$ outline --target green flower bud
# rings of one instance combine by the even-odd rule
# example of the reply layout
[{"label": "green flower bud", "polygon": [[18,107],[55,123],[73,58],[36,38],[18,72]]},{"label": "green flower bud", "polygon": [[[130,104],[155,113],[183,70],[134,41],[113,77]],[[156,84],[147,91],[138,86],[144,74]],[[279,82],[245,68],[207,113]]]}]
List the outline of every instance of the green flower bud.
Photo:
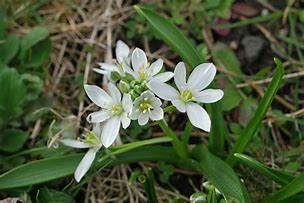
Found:
[{"label": "green flower bud", "polygon": [[193,194],[190,196],[190,199],[191,203],[204,203],[208,202],[206,200],[206,195],[204,193],[200,192],[197,192]]},{"label": "green flower bud", "polygon": [[115,82],[119,81],[121,78],[120,74],[118,72],[114,71],[112,72],[111,73],[111,79]]},{"label": "green flower bud", "polygon": [[120,81],[117,86],[118,86],[119,90],[123,93],[128,93],[130,90],[130,85],[124,81],[122,80],[120,80]]}]

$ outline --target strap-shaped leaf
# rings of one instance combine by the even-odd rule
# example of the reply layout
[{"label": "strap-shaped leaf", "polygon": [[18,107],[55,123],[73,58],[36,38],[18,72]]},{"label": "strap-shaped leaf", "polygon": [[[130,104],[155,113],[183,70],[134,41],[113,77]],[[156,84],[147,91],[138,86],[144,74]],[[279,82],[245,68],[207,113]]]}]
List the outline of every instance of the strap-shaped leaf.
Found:
[{"label": "strap-shaped leaf", "polygon": [[196,158],[199,162],[199,168],[202,172],[211,182],[223,195],[228,202],[250,202],[248,195],[238,177],[230,166],[224,161],[218,158],[209,152],[207,148],[203,145],[198,145],[192,152],[194,158]]},{"label": "strap-shaped leaf", "polygon": [[[286,199],[293,196],[298,193],[304,191],[304,173],[296,178],[288,184],[282,188],[278,191],[274,193],[275,194],[265,200],[264,203],[276,203]],[[303,202],[303,199],[300,199],[302,200],[298,202]],[[297,202],[295,201],[289,201],[292,202]]]},{"label": "strap-shaped leaf", "polygon": [[275,58],[274,60],[276,64],[276,68],[277,68],[273,78],[262,99],[254,115],[246,127],[243,131],[243,132],[239,137],[237,141],[230,152],[230,153],[226,161],[232,166],[236,163],[236,159],[234,156],[235,153],[242,153],[246,148],[250,142],[252,138],[256,133],[266,113],[274,98],[277,91],[278,90],[282,80],[284,72],[282,62],[278,59]]},{"label": "strap-shaped leaf", "polygon": [[243,163],[255,170],[261,174],[267,177],[281,185],[285,185],[292,181],[295,178],[292,175],[285,172],[276,170],[266,166],[252,158],[246,155],[236,153],[234,156]]},{"label": "strap-shaped leaf", "polygon": [[154,11],[150,9],[143,7],[139,6],[135,6],[136,11],[146,19],[152,27],[162,40],[166,43],[177,53],[178,53],[185,62],[190,65],[192,69],[196,67],[199,64],[205,61],[202,55],[199,54],[191,43],[181,31],[173,24],[168,20]]},{"label": "strap-shaped leaf", "polygon": [[[84,154],[82,153],[77,154],[53,158],[49,158],[31,162],[17,167],[5,173],[0,176],[0,190],[5,189],[21,187],[33,185],[42,183],[68,176],[73,174]],[[115,155],[114,159],[109,162],[108,160],[101,162],[97,162],[94,167],[100,168],[106,165],[112,166],[117,165],[123,163],[131,163],[141,161],[157,160],[170,162],[173,163],[178,163],[179,159],[173,148],[169,147],[151,146],[144,146],[146,147],[141,147],[119,154]]]}]

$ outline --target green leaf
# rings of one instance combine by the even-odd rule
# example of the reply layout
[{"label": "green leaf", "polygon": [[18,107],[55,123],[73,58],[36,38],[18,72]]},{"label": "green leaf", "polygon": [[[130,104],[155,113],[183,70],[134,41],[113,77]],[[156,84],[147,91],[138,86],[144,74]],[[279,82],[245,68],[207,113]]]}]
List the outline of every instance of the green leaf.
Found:
[{"label": "green leaf", "polygon": [[242,153],[246,148],[256,133],[268,109],[271,104],[276,93],[281,83],[284,72],[282,62],[278,59],[275,58],[274,60],[276,64],[277,68],[277,69],[271,82],[265,93],[254,115],[248,124],[239,137],[239,138],[235,144],[230,152],[228,157],[226,161],[232,166],[236,163],[236,160],[234,156],[235,153]]},{"label": "green leaf", "polygon": [[203,173],[214,186],[220,191],[227,201],[241,202],[245,202],[245,197],[248,196],[244,193],[241,182],[231,167],[224,161],[218,158],[209,152],[207,148],[203,145],[197,145],[192,152],[194,158],[199,161],[199,167]]},{"label": "green leaf", "polygon": [[36,27],[22,39],[21,43],[21,47],[20,58],[22,66],[26,68],[31,67],[37,67],[43,64],[44,62],[47,58],[51,50],[51,43],[48,30],[44,27]]},{"label": "green leaf", "polygon": [[6,189],[11,188],[22,187],[45,182],[70,175],[74,172],[83,155],[84,154],[76,154],[74,155],[70,155],[62,157],[45,159],[31,162],[17,167],[5,173],[0,176],[0,189]]},{"label": "green leaf", "polygon": [[25,99],[26,95],[26,90],[24,84],[23,84],[20,76],[15,69],[11,68],[4,68],[0,70],[0,129],[1,127],[1,122],[3,125],[11,119],[20,114],[22,110],[22,105]]},{"label": "green leaf", "polygon": [[267,177],[281,185],[285,185],[292,181],[294,178],[293,176],[285,172],[276,170],[266,166],[257,161],[250,157],[246,155],[237,153],[234,156],[243,163],[254,170]]},{"label": "green leaf", "polygon": [[205,59],[201,54],[200,56],[191,43],[186,37],[175,25],[165,18],[154,11],[150,9],[144,7],[138,6],[134,6],[135,10],[148,21],[155,31],[156,31],[160,38],[164,40],[175,52],[179,54],[184,61],[191,66],[192,69],[196,67],[199,64],[205,61]]},{"label": "green leaf", "polygon": [[239,106],[241,101],[242,101],[242,98],[239,93],[237,89],[234,87],[230,85],[230,87],[228,84],[227,88],[224,89],[224,96],[221,101],[223,111],[229,111]]},{"label": "green leaf", "polygon": [[223,44],[217,44],[213,50],[212,49],[212,54],[214,58],[218,63],[223,65],[226,70],[237,75],[243,75],[242,71],[241,70],[240,63],[238,59],[232,49]]},{"label": "green leaf", "polygon": [[23,61],[24,65],[24,68],[33,68],[41,66],[46,60],[48,57],[51,51],[51,42],[50,38],[46,38],[46,39],[38,43],[30,49],[29,50],[25,55],[25,57]]},{"label": "green leaf", "polygon": [[26,141],[28,137],[27,133],[23,131],[14,129],[7,129],[3,131],[2,130],[0,137],[0,150],[10,153],[16,152],[22,148]]},{"label": "green leaf", "polygon": [[0,61],[1,61],[6,64],[8,64],[16,55],[18,51],[19,47],[19,37],[16,35],[9,35],[7,39],[3,42],[0,42]]},{"label": "green leaf", "polygon": [[[183,61],[190,65],[191,69],[194,69],[197,65],[202,63],[206,60],[203,55],[198,52],[192,44],[180,30],[166,18],[160,15],[156,12],[150,9],[143,7],[135,6],[136,11],[148,21],[149,23],[158,34],[158,36],[174,50],[181,57]],[[210,144],[210,148],[213,152],[217,152],[220,154],[222,154],[224,150],[224,143],[225,135],[228,134],[227,128],[224,120],[223,115],[221,108],[220,103],[216,103],[211,105],[210,109],[212,123],[218,123],[212,127],[211,132],[209,136],[211,141]]]},{"label": "green leaf", "polygon": [[22,39],[21,50],[23,52],[25,52],[37,44],[41,41],[47,39],[49,35],[47,28],[43,27],[36,27],[30,32]]},{"label": "green leaf", "polygon": [[114,150],[113,151],[103,156],[99,161],[102,161],[107,159],[111,157],[112,156],[127,152],[135,148],[141,147],[146,145],[150,145],[165,142],[170,142],[171,140],[171,138],[167,137],[159,137],[161,138],[156,138],[140,141],[125,144],[112,147],[110,148]]},{"label": "green leaf", "polygon": [[22,74],[21,76],[23,83],[25,86],[27,90],[26,100],[28,101],[32,101],[37,99],[39,97],[42,87],[43,83],[41,79],[37,76],[25,73],[26,74]]},{"label": "green leaf", "polygon": [[301,175],[297,177],[292,181],[288,184],[280,189],[280,190],[276,192],[270,197],[265,200],[264,203],[276,203],[291,197],[295,195],[300,192],[304,191],[304,174]]},{"label": "green leaf", "polygon": [[[80,153],[78,154],[70,155],[53,158],[49,158],[35,161],[19,166],[1,175],[0,176],[0,190],[3,189],[22,187],[38,184],[65,177],[73,174],[84,154]],[[123,163],[135,163],[141,161],[146,161],[153,160],[164,161],[172,163],[178,163],[179,159],[177,155],[172,147],[146,146],[131,150],[122,154],[116,155],[114,159],[109,163],[107,159],[106,162],[97,162],[95,165],[96,168],[100,168],[107,164],[111,166],[117,165]]]},{"label": "green leaf", "polygon": [[73,199],[69,196],[66,194],[62,192],[47,188],[42,188],[44,189],[39,190],[38,197],[37,197],[39,202],[42,203],[72,203],[73,201]]},{"label": "green leaf", "polygon": [[221,4],[219,6],[216,10],[217,16],[218,16],[225,19],[229,19],[231,14],[231,9],[232,3],[235,1],[233,0],[224,0],[226,1],[221,1]]}]

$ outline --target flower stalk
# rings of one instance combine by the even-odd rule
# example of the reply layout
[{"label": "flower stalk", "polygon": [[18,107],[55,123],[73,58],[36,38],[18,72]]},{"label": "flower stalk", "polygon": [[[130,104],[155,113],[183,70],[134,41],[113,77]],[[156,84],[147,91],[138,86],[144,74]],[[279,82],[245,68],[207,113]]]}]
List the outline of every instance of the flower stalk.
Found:
[{"label": "flower stalk", "polygon": [[161,120],[159,120],[158,123],[160,127],[166,135],[167,136],[173,140],[171,141],[173,145],[173,146],[180,158],[185,159],[189,158],[189,153],[187,149],[188,148],[185,148],[183,144],[179,139],[176,134],[166,123],[164,119]]}]

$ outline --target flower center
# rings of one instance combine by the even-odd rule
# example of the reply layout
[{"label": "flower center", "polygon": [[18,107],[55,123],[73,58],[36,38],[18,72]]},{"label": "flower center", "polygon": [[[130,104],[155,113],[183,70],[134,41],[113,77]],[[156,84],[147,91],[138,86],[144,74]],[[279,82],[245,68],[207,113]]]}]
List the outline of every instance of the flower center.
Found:
[{"label": "flower center", "polygon": [[151,112],[149,111],[153,110],[153,107],[150,103],[148,99],[149,98],[144,98],[143,100],[139,105],[139,109],[144,113],[148,112],[146,111]]},{"label": "flower center", "polygon": [[182,101],[187,102],[192,101],[194,99],[191,91],[187,90],[183,90],[181,93],[180,98]]},{"label": "flower center", "polygon": [[120,116],[118,115],[121,115],[123,113],[123,109],[122,105],[118,104],[114,104],[113,106],[112,104],[111,112],[112,110],[112,114]]},{"label": "flower center", "polygon": [[98,146],[100,142],[99,138],[98,138],[94,132],[90,131],[86,132],[84,134],[85,137],[84,142],[92,146]]}]

